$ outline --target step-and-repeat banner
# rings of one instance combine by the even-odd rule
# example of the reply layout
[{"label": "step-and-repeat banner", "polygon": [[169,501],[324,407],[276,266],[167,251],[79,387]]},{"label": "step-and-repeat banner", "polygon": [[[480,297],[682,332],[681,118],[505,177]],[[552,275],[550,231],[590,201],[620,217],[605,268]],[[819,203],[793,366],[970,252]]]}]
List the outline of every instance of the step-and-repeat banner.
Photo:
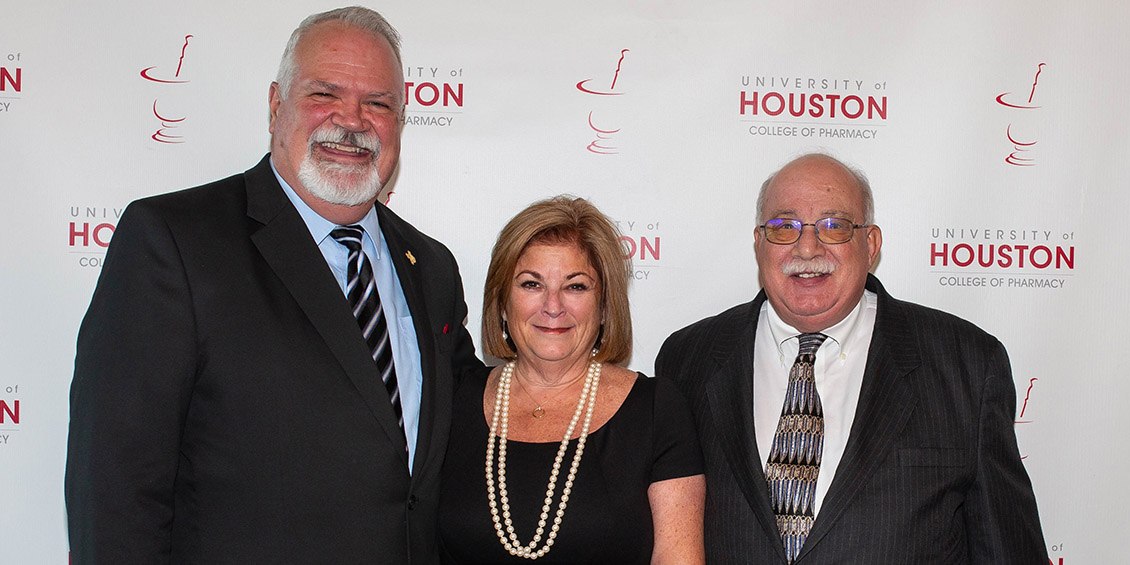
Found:
[{"label": "step-and-repeat banner", "polygon": [[[866,171],[872,182],[885,245],[876,272],[893,295],[959,314],[1001,338],[1011,356],[1018,396],[1016,430],[1035,490],[1053,564],[1113,563],[1123,556],[1126,448],[1123,402],[1130,394],[1119,330],[1126,325],[1129,270],[1125,261],[1130,109],[1127,105],[1130,9],[1120,2],[736,2],[725,0],[689,2],[574,1],[562,4],[392,1],[376,6],[403,34],[407,109],[401,164],[389,206],[450,247],[462,266],[475,340],[489,250],[503,222],[533,200],[565,192],[587,197],[618,222],[632,260],[632,307],[637,339],[630,367],[650,373],[661,340],[677,328],[751,298],[759,289],[752,245],[756,191],[765,176],[800,152],[825,150]],[[75,336],[120,214],[132,199],[205,183],[250,168],[268,149],[268,89],[289,33],[305,15],[336,6],[323,1],[45,2],[13,0],[0,7],[0,459],[0,563],[67,563],[67,545],[62,483]]]}]

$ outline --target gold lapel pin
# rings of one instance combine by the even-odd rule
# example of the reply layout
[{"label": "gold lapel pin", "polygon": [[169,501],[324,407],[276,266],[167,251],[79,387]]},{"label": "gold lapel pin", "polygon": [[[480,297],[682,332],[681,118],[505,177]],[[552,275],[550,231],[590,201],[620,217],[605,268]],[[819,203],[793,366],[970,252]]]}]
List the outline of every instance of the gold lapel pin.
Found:
[{"label": "gold lapel pin", "polygon": [[410,263],[410,264],[415,265],[416,261],[416,260],[411,251],[406,251],[406,253],[405,254]]}]

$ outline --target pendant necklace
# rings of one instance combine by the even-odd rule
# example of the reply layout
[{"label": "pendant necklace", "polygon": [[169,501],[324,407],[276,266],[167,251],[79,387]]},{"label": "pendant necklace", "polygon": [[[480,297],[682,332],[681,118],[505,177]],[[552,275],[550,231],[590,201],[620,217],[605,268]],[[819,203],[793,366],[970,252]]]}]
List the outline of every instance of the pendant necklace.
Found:
[{"label": "pendant necklace", "polygon": [[513,376],[512,380],[515,381],[523,392],[536,406],[531,412],[531,416],[537,419],[545,417],[546,411],[543,406],[551,402],[571,388],[574,383],[571,383],[548,399],[544,403],[537,401],[519,378]]}]

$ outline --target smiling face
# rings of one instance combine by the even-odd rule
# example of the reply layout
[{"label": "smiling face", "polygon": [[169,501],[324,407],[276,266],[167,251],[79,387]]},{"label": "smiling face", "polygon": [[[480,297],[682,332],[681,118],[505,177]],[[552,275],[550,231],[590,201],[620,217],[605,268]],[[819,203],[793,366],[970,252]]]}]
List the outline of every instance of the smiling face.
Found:
[{"label": "smiling face", "polygon": [[597,338],[601,321],[601,291],[599,277],[585,253],[574,244],[534,244],[528,246],[517,261],[503,317],[509,328],[509,332],[518,352],[518,359],[534,363],[559,363],[572,364],[586,361]]},{"label": "smiling face", "polygon": [[[858,303],[862,295],[868,271],[878,255],[882,243],[881,232],[877,226],[857,229],[850,241],[839,244],[822,244],[811,226],[805,226],[799,240],[793,244],[779,245],[766,240],[760,229],[755,231],[755,248],[761,281],[774,309],[786,323],[803,332],[822,331],[844,319]],[[862,193],[854,175],[840,164],[826,157],[816,155],[801,158],[787,165],[776,174],[766,190],[763,214],[760,223],[776,218],[797,219],[807,224],[828,217],[845,218],[858,225],[866,222]]]},{"label": "smiling face", "polygon": [[391,177],[399,158],[403,83],[403,77],[394,52],[387,40],[339,21],[331,21],[315,25],[307,31],[294,51],[295,73],[287,92],[282,92],[278,84],[272,84],[270,94],[272,159],[281,176],[312,209],[335,223],[351,223],[360,219],[375,201],[382,185]]}]

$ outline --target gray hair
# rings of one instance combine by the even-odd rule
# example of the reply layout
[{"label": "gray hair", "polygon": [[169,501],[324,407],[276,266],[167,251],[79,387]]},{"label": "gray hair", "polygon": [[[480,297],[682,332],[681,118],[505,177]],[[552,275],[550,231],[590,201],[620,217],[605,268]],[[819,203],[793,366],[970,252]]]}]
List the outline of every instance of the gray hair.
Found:
[{"label": "gray hair", "polygon": [[276,80],[279,86],[280,97],[284,98],[288,93],[296,71],[295,51],[298,45],[307,32],[317,24],[328,22],[338,21],[357,28],[379,38],[384,38],[390,44],[395,55],[398,66],[402,67],[400,48],[400,35],[385,18],[373,10],[359,6],[351,6],[314,14],[306,18],[292,33],[283,53]]},{"label": "gray hair", "polygon": [[786,167],[800,160],[814,157],[818,157],[832,162],[842,167],[852,175],[860,188],[864,210],[863,224],[868,225],[874,224],[874,203],[873,194],[868,180],[862,171],[852,167],[825,153],[815,152],[801,155],[775,171],[762,183],[756,205],[757,222],[764,222],[763,212],[766,199],[767,189],[778,173]]}]

